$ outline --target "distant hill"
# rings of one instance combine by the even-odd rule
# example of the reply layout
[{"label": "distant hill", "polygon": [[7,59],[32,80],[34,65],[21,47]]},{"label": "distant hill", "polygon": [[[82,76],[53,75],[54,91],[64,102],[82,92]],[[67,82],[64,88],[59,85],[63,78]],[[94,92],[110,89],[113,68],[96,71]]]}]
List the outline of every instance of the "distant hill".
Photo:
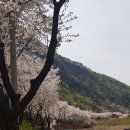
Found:
[{"label": "distant hill", "polygon": [[122,111],[126,110],[126,108],[130,109],[130,87],[125,84],[124,84],[117,80],[105,75],[97,73],[77,62],[71,61],[70,59],[63,57],[59,55],[56,55],[55,58],[54,66],[59,68],[60,69],[59,73],[61,78],[62,83],[61,81],[60,98],[63,100],[67,100],[69,103],[79,107],[83,109],[91,109],[95,111],[108,111],[106,110],[115,111]]},{"label": "distant hill", "polygon": [[[61,100],[66,100],[70,104],[81,108],[82,109],[87,109],[99,112],[100,111],[121,111],[123,112],[127,110],[130,110],[130,86],[124,84],[117,80],[105,75],[97,73],[77,62],[72,61],[69,59],[56,54],[55,56],[54,67],[58,67],[60,70],[59,69],[59,74],[61,78],[61,82],[59,86],[60,87],[59,92],[59,96]],[[28,46],[27,51],[31,53],[31,54],[41,58],[42,59],[43,59],[47,56],[43,53],[42,48],[46,47],[44,45],[39,43],[35,43],[33,47],[32,46]],[[38,49],[36,49],[35,45],[37,45]]]}]

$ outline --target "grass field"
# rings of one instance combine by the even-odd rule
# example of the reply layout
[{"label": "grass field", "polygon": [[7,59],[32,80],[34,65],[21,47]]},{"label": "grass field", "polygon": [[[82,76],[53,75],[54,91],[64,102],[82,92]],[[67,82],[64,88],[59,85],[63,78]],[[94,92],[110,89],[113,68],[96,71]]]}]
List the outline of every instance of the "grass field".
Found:
[{"label": "grass field", "polygon": [[91,129],[85,129],[88,130],[123,130],[125,128],[130,128],[129,126],[96,126],[95,128]]},{"label": "grass field", "polygon": [[130,128],[130,118],[126,119],[110,119],[98,120],[95,127],[92,129],[86,129],[89,130],[123,130],[125,128]]},{"label": "grass field", "polygon": [[[126,119],[108,119],[98,120],[94,128],[88,129],[83,129],[86,130],[122,130],[126,128],[130,128],[130,118]],[[20,130],[37,130],[39,129],[32,128],[30,123],[24,122],[23,122],[21,126]]]}]

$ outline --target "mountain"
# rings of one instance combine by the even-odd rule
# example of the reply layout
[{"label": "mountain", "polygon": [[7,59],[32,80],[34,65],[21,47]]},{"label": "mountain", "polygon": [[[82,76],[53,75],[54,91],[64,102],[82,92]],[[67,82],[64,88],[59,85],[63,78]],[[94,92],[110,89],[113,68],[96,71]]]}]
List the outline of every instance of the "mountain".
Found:
[{"label": "mountain", "polygon": [[[59,98],[66,101],[70,104],[80,108],[83,109],[87,109],[99,112],[102,111],[120,111],[122,112],[130,110],[130,86],[127,85],[111,77],[107,76],[106,75],[97,73],[77,62],[72,61],[69,59],[56,54],[54,64],[53,64],[55,68],[59,67],[59,73],[61,80],[60,84],[59,85]],[[44,49],[42,51],[42,48],[46,48],[44,47],[46,46],[37,42],[32,46],[28,46],[27,50],[28,52],[36,57],[39,57],[44,60],[46,56]]]},{"label": "mountain", "polygon": [[60,91],[60,98],[63,100],[67,100],[70,104],[74,105],[83,109],[90,109],[94,111],[123,111],[123,112],[129,109],[130,109],[130,86],[127,85],[111,77],[107,76],[106,75],[97,73],[77,62],[72,61],[69,59],[61,56],[57,54],[55,58],[54,66],[59,68],[59,74],[61,78]]}]

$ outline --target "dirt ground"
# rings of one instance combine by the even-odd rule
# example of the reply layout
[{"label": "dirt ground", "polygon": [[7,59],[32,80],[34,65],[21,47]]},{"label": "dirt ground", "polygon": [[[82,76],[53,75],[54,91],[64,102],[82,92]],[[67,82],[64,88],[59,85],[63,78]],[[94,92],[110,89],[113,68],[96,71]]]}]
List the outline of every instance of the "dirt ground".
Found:
[{"label": "dirt ground", "polygon": [[96,127],[89,129],[83,129],[86,130],[122,130],[126,128],[130,128],[130,126],[96,126]]}]

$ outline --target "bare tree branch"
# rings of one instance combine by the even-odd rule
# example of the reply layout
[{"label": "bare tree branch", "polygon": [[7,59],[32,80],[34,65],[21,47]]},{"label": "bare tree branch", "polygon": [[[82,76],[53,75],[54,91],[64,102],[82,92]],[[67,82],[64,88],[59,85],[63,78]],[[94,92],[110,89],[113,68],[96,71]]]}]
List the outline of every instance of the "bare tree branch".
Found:
[{"label": "bare tree branch", "polygon": [[21,50],[17,56],[17,60],[18,59],[27,46],[32,40],[32,38],[30,38]]},{"label": "bare tree branch", "polygon": [[33,0],[29,0],[25,2],[20,2],[19,0],[18,4],[21,5],[25,5],[32,1]]},{"label": "bare tree branch", "polygon": [[64,4],[66,0],[60,0],[59,3],[60,7]]}]

